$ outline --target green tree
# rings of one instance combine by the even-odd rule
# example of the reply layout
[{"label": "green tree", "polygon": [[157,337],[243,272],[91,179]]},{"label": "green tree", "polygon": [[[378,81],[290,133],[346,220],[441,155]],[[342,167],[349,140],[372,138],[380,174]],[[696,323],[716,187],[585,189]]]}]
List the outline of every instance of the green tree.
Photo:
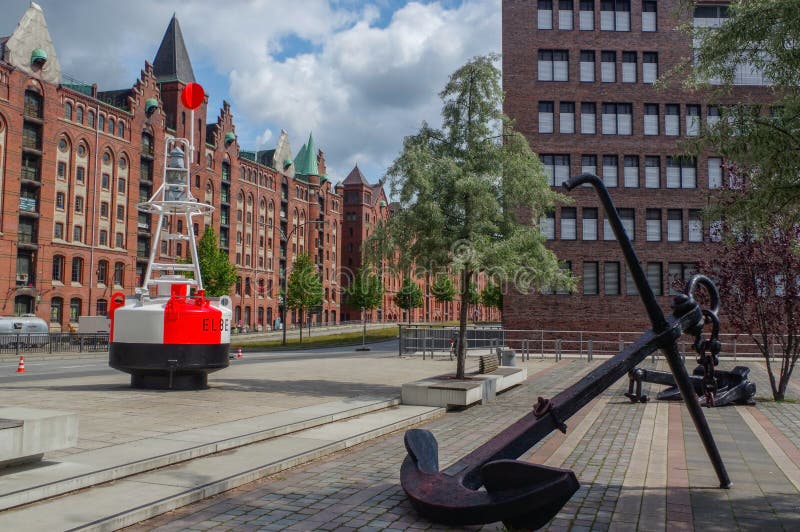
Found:
[{"label": "green tree", "polygon": [[[555,255],[546,249],[544,236],[527,222],[537,221],[563,197],[551,189],[541,163],[522,135],[514,131],[511,123],[501,112],[503,95],[500,85],[500,73],[495,65],[497,55],[473,59],[453,73],[440,95],[443,102],[441,130],[424,123],[418,133],[405,138],[402,151],[387,173],[393,194],[398,200],[399,208],[373,236],[381,242],[379,248],[390,251],[382,256],[388,260],[395,257],[423,268],[429,273],[454,272],[460,276],[460,340],[466,337],[469,280],[475,272],[489,269],[496,278],[525,280],[514,285],[520,290],[572,281],[559,267]],[[463,379],[465,372],[465,344],[459,340],[456,376]]]},{"label": "green tree", "polygon": [[410,277],[405,277],[401,288],[395,295],[393,299],[396,305],[407,312],[409,325],[411,322],[411,309],[418,308],[423,306],[423,296],[422,292],[416,283],[413,282]]},{"label": "green tree", "polygon": [[345,291],[346,301],[347,305],[351,308],[358,308],[362,309],[363,328],[362,339],[362,346],[366,333],[366,311],[370,311],[380,306],[383,298],[384,288],[381,278],[368,267],[361,267]]},{"label": "green tree", "polygon": [[226,253],[220,249],[216,233],[212,227],[208,227],[198,243],[198,257],[203,286],[208,296],[216,297],[229,294],[231,286],[236,282],[237,271]]},{"label": "green tree", "polygon": [[322,304],[324,291],[320,277],[313,262],[308,254],[299,254],[294,264],[292,271],[287,282],[287,293],[286,304],[288,309],[296,309],[299,315],[300,333],[300,343],[302,343],[302,331],[304,314],[309,310]]},{"label": "green tree", "polygon": [[480,297],[481,304],[489,308],[498,308],[502,314],[503,296],[501,287],[499,284],[489,281],[481,292]]},{"label": "green tree", "polygon": [[430,288],[432,294],[437,301],[444,302],[452,302],[456,292],[452,279],[446,274],[438,274],[435,278],[433,283]]},{"label": "green tree", "polygon": [[[713,127],[708,128],[692,149],[723,155],[729,168],[735,168],[738,176],[747,180],[750,193],[745,196],[729,191],[720,191],[724,200],[735,198],[735,202],[723,201],[711,209],[710,216],[767,227],[772,215],[778,213],[800,220],[800,90],[800,57],[797,46],[800,35],[800,7],[797,0],[736,0],[728,6],[728,18],[717,28],[687,27],[695,43],[694,58],[675,71],[676,77],[685,78],[690,88],[709,89],[709,80],[716,80],[711,97],[723,100],[732,87],[737,69],[755,67],[772,83],[767,92],[773,98],[769,109],[740,104],[722,107],[722,119]],[[693,3],[687,3],[687,9],[694,9]]]}]

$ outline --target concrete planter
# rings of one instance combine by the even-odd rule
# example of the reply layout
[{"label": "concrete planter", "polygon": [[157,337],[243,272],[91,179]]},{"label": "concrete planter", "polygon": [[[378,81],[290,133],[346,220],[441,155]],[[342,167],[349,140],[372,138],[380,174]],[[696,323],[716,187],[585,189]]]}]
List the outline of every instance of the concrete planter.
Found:
[{"label": "concrete planter", "polygon": [[407,405],[448,407],[463,407],[478,403],[483,404],[491,400],[499,393],[519,384],[527,379],[527,369],[523,368],[501,366],[496,370],[488,374],[477,374],[469,375],[467,380],[459,381],[441,376],[424,379],[404,384],[401,391],[402,404]]}]

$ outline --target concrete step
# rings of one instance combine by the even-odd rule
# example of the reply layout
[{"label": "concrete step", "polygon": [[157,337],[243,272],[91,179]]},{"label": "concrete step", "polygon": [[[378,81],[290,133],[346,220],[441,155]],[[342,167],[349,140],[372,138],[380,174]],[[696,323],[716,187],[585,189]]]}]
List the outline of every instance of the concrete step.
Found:
[{"label": "concrete step", "polygon": [[52,531],[61,530],[87,530],[98,531],[115,530],[231,489],[241,485],[406,427],[443,415],[445,409],[413,406],[393,406],[382,410],[238,447],[222,452],[139,474],[60,497],[0,513],[0,530]]},{"label": "concrete step", "polygon": [[45,461],[36,467],[23,467],[6,470],[0,477],[0,511],[103,483],[245,445],[398,405],[399,398],[356,397],[295,409],[282,411],[184,431],[180,431],[70,455],[59,461]]}]

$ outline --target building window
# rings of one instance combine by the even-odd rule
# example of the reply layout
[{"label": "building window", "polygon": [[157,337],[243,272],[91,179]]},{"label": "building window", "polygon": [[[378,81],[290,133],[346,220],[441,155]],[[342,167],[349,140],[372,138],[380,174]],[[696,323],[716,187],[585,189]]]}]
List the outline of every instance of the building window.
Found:
[{"label": "building window", "polygon": [[76,283],[82,283],[83,279],[83,259],[79,257],[75,257],[72,259],[71,278],[71,282]]},{"label": "building window", "polygon": [[101,187],[104,191],[109,189],[109,185],[110,177],[108,173],[103,173],[101,176]]},{"label": "building window", "polygon": [[575,132],[575,106],[574,102],[560,102],[560,110],[559,119],[560,133],[567,134],[571,134]]},{"label": "building window", "polygon": [[539,50],[538,55],[538,77],[539,81],[568,81],[568,50]]},{"label": "building window", "polygon": [[116,216],[117,220],[122,221],[124,221],[125,216],[124,215],[125,211],[125,207],[122,205],[118,205],[117,208]]},{"label": "building window", "polygon": [[573,0],[559,0],[559,8],[558,17],[560,30],[573,30]]},{"label": "building window", "polygon": [[645,161],[645,188],[660,188],[660,156],[646,156]]},{"label": "building window", "polygon": [[573,207],[563,207],[561,210],[561,240],[575,240],[577,237],[577,210]]},{"label": "building window", "polygon": [[99,245],[102,246],[106,246],[108,242],[108,234],[107,230],[100,230],[99,235]]},{"label": "building window", "polygon": [[73,229],[73,242],[80,243],[82,242],[82,227],[80,226],[74,226]]},{"label": "building window", "polygon": [[65,111],[65,119],[71,121],[73,117],[73,107],[71,103],[67,102],[66,102],[64,107]]},{"label": "building window", "polygon": [[618,155],[603,155],[603,172],[602,179],[605,185],[610,188],[618,186]]},{"label": "building window", "polygon": [[579,7],[579,29],[583,31],[589,31],[594,30],[594,0],[580,0]]},{"label": "building window", "polygon": [[648,282],[655,296],[661,296],[663,292],[662,285],[662,267],[661,263],[648,263],[647,265],[646,274]]},{"label": "building window", "polygon": [[56,222],[54,225],[54,238],[56,239],[63,240],[64,236],[64,224],[61,222]]},{"label": "building window", "polygon": [[109,205],[108,202],[101,202],[100,207],[100,214],[101,218],[108,218],[109,209]]},{"label": "building window", "polygon": [[592,50],[580,50],[580,82],[595,82],[595,52]]},{"label": "building window", "polygon": [[85,179],[85,168],[83,167],[77,167],[76,172],[76,183],[84,183]]},{"label": "building window", "polygon": [[626,103],[602,103],[602,134],[613,135],[613,134],[628,135],[632,135],[632,104]]},{"label": "building window", "polygon": [[682,211],[679,209],[669,209],[667,212],[667,242],[682,242]]},{"label": "building window", "polygon": [[698,136],[700,127],[700,105],[686,105],[686,136]]},{"label": "building window", "polygon": [[123,233],[117,232],[115,238],[115,246],[118,248],[123,248],[124,246],[124,240]]},{"label": "building window", "polygon": [[75,199],[75,207],[74,209],[76,213],[83,213],[84,203],[84,198],[81,196],[76,196]]},{"label": "building window", "polygon": [[604,291],[606,295],[620,295],[620,262],[604,262]]},{"label": "building window", "polygon": [[61,324],[63,317],[63,299],[60,297],[54,297],[51,299],[50,314],[50,322],[53,323]]},{"label": "building window", "polygon": [[709,157],[707,161],[708,171],[708,188],[711,189],[720,188],[722,185],[723,176],[722,167],[722,158],[716,157]]},{"label": "building window", "polygon": [[637,188],[639,185],[639,155],[626,155],[624,158],[624,186],[627,188]]},{"label": "building window", "polygon": [[598,262],[583,262],[583,295],[598,295]]},{"label": "building window", "polygon": [[597,241],[597,232],[598,228],[597,224],[598,214],[597,208],[583,208],[582,233],[582,239],[586,241]]},{"label": "building window", "polygon": [[117,125],[117,136],[122,137],[124,137],[125,126],[123,122],[121,120]]},{"label": "building window", "polygon": [[554,213],[550,212],[542,216],[540,220],[540,228],[542,233],[546,238],[548,240],[555,240],[555,220]]},{"label": "building window", "polygon": [[61,161],[59,161],[57,165],[57,177],[63,181],[66,177],[66,163]]},{"label": "building window", "polygon": [[52,280],[54,281],[63,282],[64,269],[65,257],[61,255],[56,255],[53,257],[52,268]]},{"label": "building window", "polygon": [[659,104],[644,104],[644,135],[659,135]]},{"label": "building window", "polygon": [[696,164],[694,159],[686,157],[680,158],[671,156],[667,158],[667,173],[666,188],[696,188]]},{"label": "building window", "polygon": [[618,209],[618,212],[621,219],[623,228],[631,241],[635,239],[635,209],[625,208],[627,209]]},{"label": "building window", "polygon": [[554,119],[553,115],[554,111],[554,105],[552,101],[540,101],[538,105],[539,114],[538,115],[538,123],[539,133],[553,133],[554,127],[553,123]]},{"label": "building window", "polygon": [[553,0],[538,0],[537,29],[548,30],[553,29]]},{"label": "building window", "polygon": [[665,104],[665,134],[668,136],[676,136],[680,135],[680,106],[677,104]]},{"label": "building window", "polygon": [[655,83],[658,77],[658,52],[642,52],[642,59],[643,63],[642,78],[642,82],[651,84]]},{"label": "building window", "polygon": [[120,262],[116,262],[114,268],[114,285],[122,288],[124,281],[124,263]]},{"label": "building window", "polygon": [[118,178],[117,187],[117,192],[120,194],[125,194],[126,192],[126,180],[123,178]]},{"label": "building window", "polygon": [[720,110],[718,106],[708,106],[707,111],[706,122],[708,127],[711,128],[715,126],[719,122],[720,116]]},{"label": "building window", "polygon": [[703,228],[702,213],[700,210],[690,209],[688,215],[688,242],[703,242]]},{"label": "building window", "polygon": [[651,242],[656,242],[661,241],[661,209],[647,209],[646,214],[646,241]]},{"label": "building window", "polygon": [[69,319],[71,323],[77,323],[80,315],[81,315],[82,301],[80,298],[72,298],[70,301],[70,319]]},{"label": "building window", "polygon": [[600,29],[604,31],[630,31],[630,0],[601,0],[601,10]]},{"label": "building window", "polygon": [[630,52],[622,52],[622,83],[635,83],[637,80],[637,52],[632,51]]},{"label": "building window", "polygon": [[98,118],[98,130],[103,131],[105,130],[105,116],[99,113]]},{"label": "building window", "polygon": [[62,192],[57,192],[56,195],[56,208],[62,211],[65,207],[65,194]]},{"label": "building window", "polygon": [[84,109],[79,104],[76,109],[76,122],[80,124],[83,124],[84,114]]},{"label": "building window", "polygon": [[668,289],[669,295],[676,295],[680,293],[677,286],[681,285],[691,277],[697,270],[697,264],[693,263],[668,263]]},{"label": "building window", "polygon": [[94,128],[95,124],[95,114],[93,110],[89,110],[88,112],[88,116],[87,123],[89,127]]},{"label": "building window", "polygon": [[103,285],[107,284],[107,280],[109,265],[107,261],[103,260],[98,262],[97,275],[97,283]]},{"label": "building window", "polygon": [[581,155],[581,173],[587,173],[597,175],[597,155]]},{"label": "building window", "polygon": [[592,102],[583,102],[581,105],[581,134],[596,134],[596,104]]},{"label": "building window", "polygon": [[616,51],[601,51],[601,82],[616,82]]},{"label": "building window", "polygon": [[642,32],[653,32],[657,31],[657,4],[656,0],[643,0],[642,5]]}]

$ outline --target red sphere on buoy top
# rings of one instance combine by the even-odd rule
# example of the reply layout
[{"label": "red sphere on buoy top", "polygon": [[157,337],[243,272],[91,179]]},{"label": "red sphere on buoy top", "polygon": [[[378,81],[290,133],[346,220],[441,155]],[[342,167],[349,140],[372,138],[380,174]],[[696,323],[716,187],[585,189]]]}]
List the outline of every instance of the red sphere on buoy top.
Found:
[{"label": "red sphere on buoy top", "polygon": [[189,82],[181,92],[181,101],[186,108],[193,110],[200,106],[204,102],[205,94],[203,87],[199,84],[194,82]]}]

